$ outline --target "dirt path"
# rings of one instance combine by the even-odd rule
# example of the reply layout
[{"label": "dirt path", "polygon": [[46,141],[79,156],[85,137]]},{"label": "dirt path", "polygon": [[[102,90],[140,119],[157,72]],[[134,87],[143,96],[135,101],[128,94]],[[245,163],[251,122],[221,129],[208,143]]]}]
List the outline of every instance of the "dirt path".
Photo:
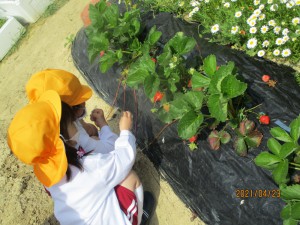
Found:
[{"label": "dirt path", "polygon": [[[66,38],[72,34],[76,35],[77,31],[83,26],[79,15],[84,7],[89,1],[87,0],[72,0],[67,3],[53,15],[42,21],[38,21],[33,27],[17,51],[5,59],[0,64],[0,116],[1,125],[0,132],[0,147],[1,151],[0,160],[0,224],[7,225],[23,225],[36,224],[41,225],[58,224],[53,215],[53,205],[51,199],[44,191],[42,186],[34,176],[31,167],[20,163],[11,153],[6,144],[6,130],[15,113],[22,107],[27,104],[25,89],[25,85],[30,76],[37,71],[49,68],[58,68],[67,70],[77,75],[84,84],[84,80],[80,75],[79,71],[74,67],[70,53],[70,48],[64,47],[67,41]],[[192,214],[179,199],[174,193],[169,185],[162,179],[154,168],[152,164],[143,154],[139,153],[135,167],[137,169],[146,190],[152,191],[155,195],[157,202],[157,206],[156,211],[149,225],[198,225],[203,224],[200,220],[196,219],[191,221]],[[110,111],[111,107],[95,95],[88,102],[88,111],[97,106],[103,107],[106,114]],[[110,125],[116,129],[118,120],[115,119],[110,121]]]}]

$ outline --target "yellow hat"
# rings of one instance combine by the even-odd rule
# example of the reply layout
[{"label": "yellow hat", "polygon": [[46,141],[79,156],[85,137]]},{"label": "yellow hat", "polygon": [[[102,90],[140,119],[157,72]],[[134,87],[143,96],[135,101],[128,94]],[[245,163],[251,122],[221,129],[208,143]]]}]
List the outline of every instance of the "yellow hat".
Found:
[{"label": "yellow hat", "polygon": [[71,106],[78,105],[88,100],[92,95],[92,91],[90,87],[81,84],[78,78],[73,74],[63,70],[57,69],[48,69],[39,72],[31,76],[30,80],[27,82],[26,89],[27,95],[30,103],[37,101],[42,94],[47,90],[53,90],[57,92],[60,96],[61,100]]},{"label": "yellow hat", "polygon": [[48,187],[49,187],[59,182],[66,173],[68,165],[63,141],[59,137],[60,133],[61,101],[59,96],[54,90],[50,90],[42,94],[37,102],[27,105],[19,111],[17,113],[13,119],[8,129],[7,141],[10,148],[17,158],[25,163],[33,166],[35,174],[41,183]]}]

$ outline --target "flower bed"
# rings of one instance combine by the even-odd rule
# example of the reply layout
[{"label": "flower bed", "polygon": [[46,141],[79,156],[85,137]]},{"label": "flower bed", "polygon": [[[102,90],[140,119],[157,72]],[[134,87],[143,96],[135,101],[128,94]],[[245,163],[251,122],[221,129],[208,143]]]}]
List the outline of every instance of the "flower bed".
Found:
[{"label": "flower bed", "polygon": [[[232,140],[228,146],[224,146],[218,151],[212,151],[206,141],[208,133],[203,132],[196,142],[199,149],[193,152],[190,151],[187,142],[178,137],[177,124],[173,123],[166,126],[153,113],[153,103],[145,95],[143,89],[134,90],[127,87],[122,87],[120,80],[124,74],[124,66],[108,65],[108,58],[117,55],[116,61],[124,57],[117,50],[105,57],[100,58],[100,68],[104,73],[99,71],[98,63],[91,64],[89,60],[88,45],[83,29],[77,35],[72,50],[72,54],[75,64],[98,94],[111,104],[115,104],[123,109],[131,110],[135,116],[135,124],[134,131],[140,146],[150,158],[161,170],[178,195],[208,224],[281,224],[280,211],[284,204],[277,196],[259,196],[248,198],[241,194],[241,190],[275,190],[274,194],[278,188],[272,181],[269,173],[255,166],[253,159],[262,149],[266,149],[266,139],[269,135],[269,126],[257,125],[265,136],[260,149],[256,148],[251,149],[247,157],[241,158],[232,149]],[[209,43],[205,40],[198,38],[196,26],[175,19],[169,14],[158,14],[156,18],[144,17],[143,24],[146,28],[143,33],[148,34],[154,24],[158,31],[163,31],[160,41],[164,46],[178,31],[182,31],[188,36],[195,37],[199,50],[189,55],[189,61],[200,60],[211,54],[215,54],[219,65],[225,64],[230,61],[234,62],[243,81],[248,84],[247,94],[251,97],[253,106],[262,102],[261,110],[267,112],[271,117],[284,121],[291,121],[299,112],[299,105],[295,104],[299,99],[299,91],[291,75],[293,70],[284,67],[280,67],[273,63],[264,61],[257,61],[236,51],[231,51],[226,47],[222,47]],[[279,83],[274,88],[261,81],[262,74],[268,74]],[[156,100],[162,97],[152,93]],[[99,51],[95,58],[99,61]],[[271,119],[271,126],[274,125],[274,119]]]},{"label": "flower bed", "polygon": [[1,61],[11,48],[17,41],[25,30],[25,29],[15,18],[11,17],[3,24],[3,25],[0,29],[0,41],[1,45],[0,52],[0,59]]}]

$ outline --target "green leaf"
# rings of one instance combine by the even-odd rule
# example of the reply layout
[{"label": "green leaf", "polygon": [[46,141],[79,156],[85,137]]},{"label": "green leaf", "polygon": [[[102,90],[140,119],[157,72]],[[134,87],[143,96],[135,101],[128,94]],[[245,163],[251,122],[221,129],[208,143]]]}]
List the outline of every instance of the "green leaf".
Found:
[{"label": "green leaf", "polygon": [[196,108],[196,110],[201,108],[202,106],[204,95],[202,92],[188,91],[190,92],[185,93],[184,96],[185,101],[189,103],[195,110]]},{"label": "green leaf", "polygon": [[143,68],[138,68],[135,70],[130,70],[129,68],[128,78],[127,76],[126,82],[129,87],[136,87],[140,84],[143,83],[146,77],[150,75],[149,74],[147,70]]},{"label": "green leaf", "polygon": [[157,75],[150,75],[146,77],[144,81],[144,87],[145,93],[149,98],[153,98],[153,97],[158,90],[159,89],[160,81]]},{"label": "green leaf", "polygon": [[296,119],[291,122],[290,126],[291,130],[290,134],[294,141],[297,142],[300,136],[300,114]]},{"label": "green leaf", "polygon": [[106,24],[109,28],[113,28],[117,26],[118,24],[119,15],[120,15],[118,6],[114,4],[110,5],[112,6],[106,8],[106,9],[102,15],[102,16],[104,19],[104,21],[107,21],[107,24]]},{"label": "green leaf", "polygon": [[220,146],[220,139],[218,131],[214,130],[213,130],[208,137],[208,141],[211,149],[214,150],[218,150]]},{"label": "green leaf", "polygon": [[209,111],[213,117],[222,122],[225,122],[227,118],[227,110],[228,102],[219,94],[214,94],[209,96],[207,104],[209,109]]},{"label": "green leaf", "polygon": [[238,80],[237,79],[236,77],[232,75],[229,75],[223,79],[221,85],[221,92],[222,92],[224,97],[228,99],[234,98],[240,95],[244,94],[244,93],[247,88],[247,84]]},{"label": "green leaf", "polygon": [[99,52],[103,50],[106,51],[108,49],[109,45],[109,41],[106,36],[105,33],[101,33],[97,35],[93,35],[89,40],[94,47],[97,48],[98,52],[101,53]]},{"label": "green leaf", "polygon": [[194,38],[185,36],[182,32],[178,32],[170,39],[166,45],[170,47],[174,51],[173,53],[181,55],[185,54],[189,52],[195,47],[196,43],[195,39]]},{"label": "green leaf", "polygon": [[231,138],[230,134],[229,133],[225,131],[221,131],[220,133],[219,131],[219,135],[221,139],[220,139],[223,144],[225,144],[229,142]]},{"label": "green leaf", "polygon": [[165,52],[166,47],[167,48],[165,45],[164,52],[157,57],[157,62],[158,60],[159,65],[164,66],[168,66],[170,62],[170,60],[172,57],[172,56],[171,52],[166,50]]},{"label": "green leaf", "polygon": [[286,143],[283,144],[279,153],[279,157],[281,157],[283,159],[290,155],[292,153],[296,150],[297,150],[299,146],[294,143],[290,142]]},{"label": "green leaf", "polygon": [[157,114],[160,120],[166,123],[168,123],[172,122],[175,118],[172,117],[172,113],[171,115],[168,111],[167,113],[162,107],[158,109]]},{"label": "green leaf", "polygon": [[290,218],[288,219],[287,219],[283,221],[283,225],[298,225],[298,221]]},{"label": "green leaf", "polygon": [[276,140],[277,139],[271,138],[269,139],[268,140],[267,145],[270,151],[276,155],[280,155],[279,154],[281,148],[281,144]]},{"label": "green leaf", "polygon": [[234,142],[234,148],[239,156],[246,156],[247,154],[247,147],[245,141],[242,137],[238,137]]},{"label": "green leaf", "polygon": [[178,124],[178,133],[181,138],[186,139],[190,138],[191,137],[196,133],[203,121],[203,115],[201,114],[197,114],[192,110],[191,110],[183,116],[180,120]]},{"label": "green leaf", "polygon": [[268,152],[261,152],[254,160],[254,161],[256,165],[266,169],[272,169],[275,167],[272,165],[277,164],[282,160],[277,156],[272,154],[271,154]]},{"label": "green leaf", "polygon": [[182,117],[185,114],[191,110],[191,108],[188,102],[186,102],[184,96],[180,96],[182,97],[177,97],[174,101],[170,102],[170,105],[169,112],[172,116],[174,119],[178,119]]},{"label": "green leaf", "polygon": [[210,83],[211,79],[208,77],[207,77],[196,71],[193,74],[191,79],[192,83],[192,88],[195,89],[195,88],[208,87]]},{"label": "green leaf", "polygon": [[285,220],[293,219],[296,220],[300,220],[300,202],[295,202],[297,203],[290,203],[285,206],[281,212],[281,217]]},{"label": "green leaf", "polygon": [[296,184],[294,185],[282,187],[280,187],[281,194],[281,198],[285,200],[300,200],[300,185],[298,184]]},{"label": "green leaf", "polygon": [[153,26],[149,32],[148,39],[149,44],[153,46],[160,38],[162,34],[162,32],[158,31],[156,31],[156,26]]},{"label": "green leaf", "polygon": [[282,160],[273,171],[272,174],[274,181],[278,184],[283,184],[287,182],[288,181],[287,177],[288,171],[288,167],[289,163],[288,160],[284,159],[286,160]]},{"label": "green leaf", "polygon": [[203,67],[206,74],[211,77],[212,76],[213,76],[216,70],[217,64],[216,60],[216,56],[214,55],[210,55],[204,59],[203,63]]},{"label": "green leaf", "polygon": [[274,127],[276,128],[272,128],[270,131],[271,135],[275,138],[281,141],[288,142],[293,142],[293,140],[286,131],[285,131],[279,127]]},{"label": "green leaf", "polygon": [[113,64],[117,62],[118,60],[115,53],[112,51],[107,51],[100,59],[100,71],[103,73],[107,72],[113,65]]},{"label": "green leaf", "polygon": [[245,140],[248,146],[251,147],[258,147],[260,144],[263,137],[263,134],[257,130],[255,130],[253,131],[245,137]]}]

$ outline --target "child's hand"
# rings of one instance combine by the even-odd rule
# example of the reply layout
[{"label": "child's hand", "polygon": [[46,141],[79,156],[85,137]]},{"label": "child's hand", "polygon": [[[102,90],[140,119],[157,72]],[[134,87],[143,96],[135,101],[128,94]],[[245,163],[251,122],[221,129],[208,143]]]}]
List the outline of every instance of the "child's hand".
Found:
[{"label": "child's hand", "polygon": [[132,116],[131,112],[127,111],[124,111],[119,123],[119,126],[121,131],[124,130],[131,130],[132,124]]},{"label": "child's hand", "polygon": [[103,110],[101,109],[94,109],[91,114],[90,117],[91,121],[94,121],[95,125],[99,127],[100,128],[104,126],[104,125],[108,125],[105,119]]}]

